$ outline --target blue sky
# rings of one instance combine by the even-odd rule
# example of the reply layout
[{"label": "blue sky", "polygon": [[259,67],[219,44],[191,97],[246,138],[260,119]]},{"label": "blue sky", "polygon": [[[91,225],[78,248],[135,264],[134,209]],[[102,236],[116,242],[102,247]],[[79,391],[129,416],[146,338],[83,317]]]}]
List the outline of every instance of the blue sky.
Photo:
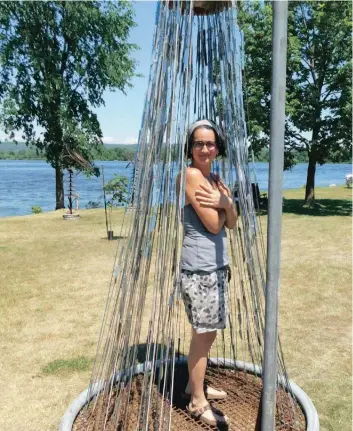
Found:
[{"label": "blue sky", "polygon": [[136,72],[145,75],[141,78],[135,78],[132,80],[133,88],[128,88],[126,92],[126,96],[120,92],[106,92],[104,98],[106,106],[96,109],[97,114],[101,125],[105,143],[118,143],[127,144],[136,143],[141,123],[145,94],[147,90],[149,69],[152,50],[152,42],[154,30],[156,5],[156,1],[134,1],[133,3],[136,15],[135,18],[137,25],[131,32],[129,41],[136,44],[141,48],[132,55],[139,62]]}]

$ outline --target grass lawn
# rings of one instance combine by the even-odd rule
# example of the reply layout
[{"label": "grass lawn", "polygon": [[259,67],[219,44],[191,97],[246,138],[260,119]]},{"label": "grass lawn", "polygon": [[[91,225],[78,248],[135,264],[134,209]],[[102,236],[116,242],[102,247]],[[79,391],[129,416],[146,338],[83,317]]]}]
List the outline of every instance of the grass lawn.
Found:
[{"label": "grass lawn", "polygon": [[[0,425],[1,431],[39,431],[56,430],[63,413],[70,403],[88,384],[116,250],[116,241],[106,241],[104,210],[82,210],[80,221],[63,221],[61,211],[28,216],[0,218],[0,306],[2,311],[0,317],[1,378],[3,391]],[[313,210],[302,208],[303,189],[285,191],[283,226],[280,320],[280,332],[289,376],[308,393],[318,410],[322,431],[351,431],[351,263],[352,259],[351,210],[351,191],[343,187],[317,188],[316,195],[318,206]],[[123,216],[122,210],[116,210],[114,232],[118,236]],[[262,216],[262,225],[266,227],[266,216]]]}]

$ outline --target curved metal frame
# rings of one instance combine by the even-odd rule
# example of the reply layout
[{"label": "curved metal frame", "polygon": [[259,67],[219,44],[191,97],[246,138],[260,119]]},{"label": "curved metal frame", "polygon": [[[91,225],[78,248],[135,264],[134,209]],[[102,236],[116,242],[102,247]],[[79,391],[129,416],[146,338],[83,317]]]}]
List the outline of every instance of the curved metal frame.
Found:
[{"label": "curved metal frame", "polygon": [[[306,393],[297,385],[293,382],[289,381],[290,387],[293,394],[302,408],[306,418],[306,431],[319,431],[319,418],[314,405]],[[74,421],[79,413],[86,404],[89,389],[87,388],[73,401],[65,412],[63,416],[59,427],[59,431],[71,431]],[[240,361],[236,361],[225,358],[210,358],[210,363],[214,365],[220,365],[229,368],[236,368],[260,376],[262,373],[261,368],[257,365],[251,363]],[[133,373],[134,375],[142,373],[152,368],[152,364],[150,362],[146,362],[133,367]],[[103,382],[97,382],[91,392],[91,399],[95,397],[103,388]],[[282,377],[278,375],[278,381],[283,387],[287,387],[286,380]],[[180,363],[186,363],[187,359],[188,358],[184,357],[177,361]],[[118,380],[120,374],[118,373],[113,380]]]}]

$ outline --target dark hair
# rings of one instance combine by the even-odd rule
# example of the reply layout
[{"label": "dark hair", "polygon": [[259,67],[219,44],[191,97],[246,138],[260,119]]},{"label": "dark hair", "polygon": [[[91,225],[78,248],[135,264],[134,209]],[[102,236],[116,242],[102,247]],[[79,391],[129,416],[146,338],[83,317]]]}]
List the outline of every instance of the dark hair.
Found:
[{"label": "dark hair", "polygon": [[190,159],[192,158],[193,143],[193,139],[195,131],[202,128],[214,131],[215,135],[218,152],[220,157],[226,157],[226,143],[224,135],[222,131],[213,121],[207,120],[211,125],[206,124],[202,124],[195,126],[198,121],[190,125],[188,134],[184,148],[184,153],[187,158]]}]

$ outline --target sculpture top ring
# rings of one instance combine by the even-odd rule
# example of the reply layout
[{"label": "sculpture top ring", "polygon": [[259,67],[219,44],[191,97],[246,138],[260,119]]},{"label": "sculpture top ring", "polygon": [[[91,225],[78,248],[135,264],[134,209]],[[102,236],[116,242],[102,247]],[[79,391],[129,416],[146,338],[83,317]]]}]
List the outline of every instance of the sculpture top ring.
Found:
[{"label": "sculpture top ring", "polygon": [[[221,0],[215,1],[199,1],[195,0],[193,3],[193,9],[194,15],[200,16],[201,15],[211,15],[219,12],[224,9],[232,6],[232,0],[225,1]],[[169,6],[171,8],[175,7],[175,2],[172,0],[164,0]],[[185,8],[184,4],[187,2],[183,1],[182,0],[181,10],[184,12]]]}]

